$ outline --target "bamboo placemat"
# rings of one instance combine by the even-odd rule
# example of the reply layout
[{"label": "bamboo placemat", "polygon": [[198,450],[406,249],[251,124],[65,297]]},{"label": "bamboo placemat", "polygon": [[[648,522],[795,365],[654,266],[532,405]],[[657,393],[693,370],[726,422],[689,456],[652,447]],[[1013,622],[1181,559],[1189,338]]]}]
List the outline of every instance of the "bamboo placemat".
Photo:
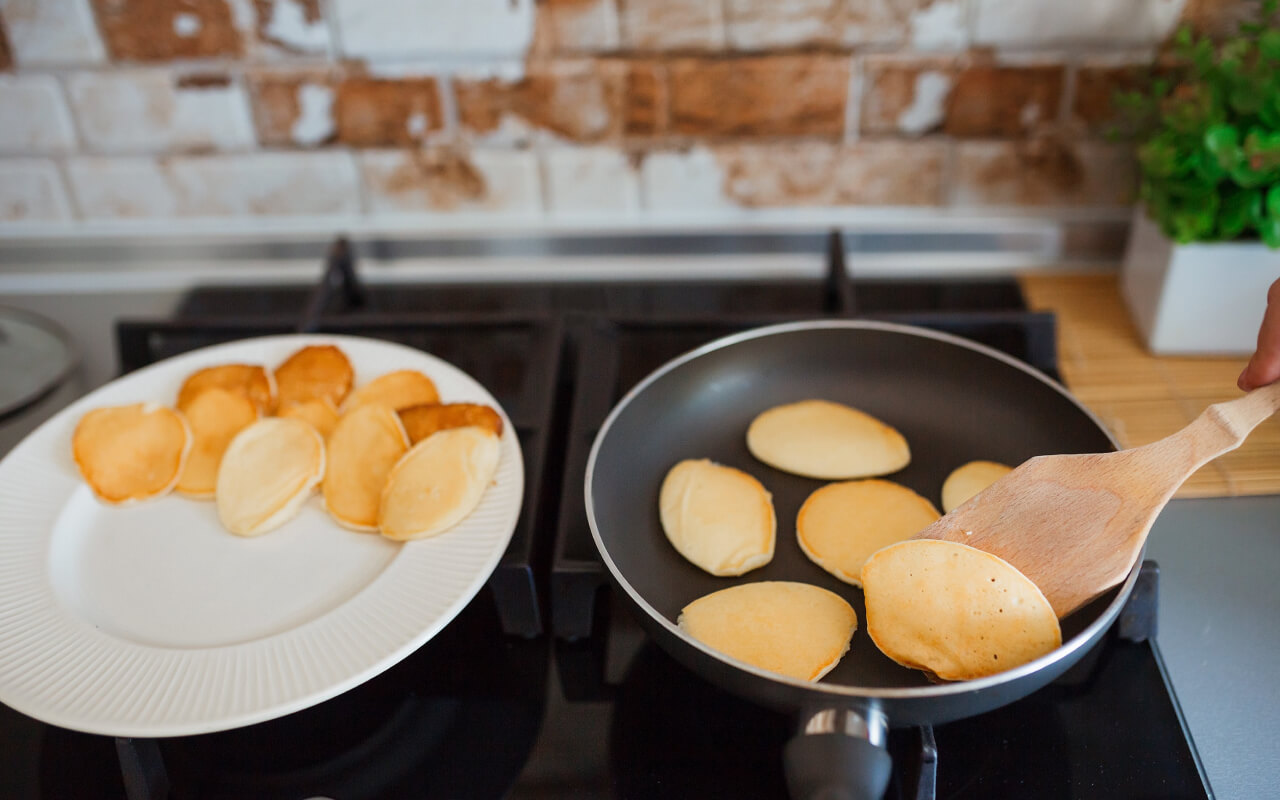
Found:
[{"label": "bamboo placemat", "polygon": [[[1244,358],[1154,357],[1144,348],[1119,292],[1117,276],[1107,275],[1029,275],[1019,278],[1025,298],[1031,309],[1053,311],[1057,318],[1059,369],[1066,386],[1107,425],[1125,447],[1140,446],[1173,433],[1191,422],[1209,404],[1241,396],[1234,382],[1248,360]],[[1261,424],[1241,447],[1200,468],[1182,487],[1177,497],[1221,497],[1280,493],[1280,414]]]}]

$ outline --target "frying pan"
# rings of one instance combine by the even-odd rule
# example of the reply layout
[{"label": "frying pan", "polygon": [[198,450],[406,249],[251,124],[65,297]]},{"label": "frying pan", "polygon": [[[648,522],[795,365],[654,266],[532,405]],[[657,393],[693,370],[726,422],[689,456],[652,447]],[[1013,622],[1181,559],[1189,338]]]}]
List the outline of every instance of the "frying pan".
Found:
[{"label": "frying pan", "polygon": [[[757,413],[779,404],[817,397],[852,405],[898,428],[912,448],[911,464],[888,477],[938,504],[941,486],[949,472],[969,460],[986,459],[1014,465],[1039,454],[1111,451],[1118,446],[1098,420],[1055,382],[1019,361],[971,341],[925,329],[874,321],[814,320],[759,328],[719,339],[667,363],[632,388],[613,409],[592,444],[584,487],[589,526],[609,575],[646,630],[668,653],[704,678],[751,701],[797,714],[797,732],[782,754],[792,797],[881,798],[887,785],[891,760],[883,745],[887,726],[938,724],[984,712],[1019,699],[1054,680],[1086,653],[1117,617],[1138,575],[1136,566],[1123,583],[1062,621],[1063,646],[1036,660],[1000,674],[972,681],[937,684],[885,657],[861,629],[838,666],[815,684],[750,666],[698,643],[675,626],[680,610],[695,598],[740,583],[764,580],[804,581],[832,590],[853,604],[862,627],[866,615],[861,590],[836,579],[808,560],[796,544],[794,522],[801,503],[824,482],[778,471],[756,460],[746,448],[745,431]],[[772,493],[778,522],[776,553],[770,564],[736,578],[714,577],[681,558],[665,538],[658,516],[658,489],[669,468],[684,458],[706,458],[752,473]]]}]

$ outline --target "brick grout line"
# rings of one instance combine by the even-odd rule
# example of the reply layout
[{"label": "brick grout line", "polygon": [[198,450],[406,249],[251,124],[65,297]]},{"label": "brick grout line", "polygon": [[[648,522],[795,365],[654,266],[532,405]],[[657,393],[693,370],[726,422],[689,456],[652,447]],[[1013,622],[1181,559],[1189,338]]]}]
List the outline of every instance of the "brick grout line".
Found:
[{"label": "brick grout line", "polygon": [[71,180],[67,163],[71,156],[65,154],[52,159],[57,177],[66,198],[73,220],[82,221],[86,219],[78,194],[74,190],[74,186]]},{"label": "brick grout line", "polygon": [[864,58],[859,56],[850,57],[850,66],[848,86],[846,94],[845,127],[843,138],[843,144],[850,145],[856,143],[860,138],[861,107],[865,90]]}]

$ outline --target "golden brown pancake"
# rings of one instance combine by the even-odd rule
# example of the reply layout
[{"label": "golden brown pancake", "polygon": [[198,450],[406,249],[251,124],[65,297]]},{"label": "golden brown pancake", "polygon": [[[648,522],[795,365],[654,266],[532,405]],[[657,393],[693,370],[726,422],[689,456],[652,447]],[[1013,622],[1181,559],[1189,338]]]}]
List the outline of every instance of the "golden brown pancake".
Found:
[{"label": "golden brown pancake", "polygon": [[189,400],[182,410],[191,428],[193,443],[176,488],[179,493],[195,498],[212,498],[215,492],[218,468],[225,450],[237,433],[258,419],[259,411],[245,394],[215,386],[205,389]]},{"label": "golden brown pancake", "polygon": [[387,373],[360,387],[353,392],[343,407],[344,413],[365,404],[376,403],[398,410],[414,406],[439,402],[439,395],[434,383],[428,376],[417,370],[406,369]]},{"label": "golden brown pancake", "polygon": [[192,439],[191,430],[182,414],[173,409],[149,403],[91,409],[79,420],[72,438],[73,457],[82,475],[97,497],[107,503],[118,505],[159,497],[169,492],[177,482],[189,453]]},{"label": "golden brown pancake", "polygon": [[767,564],[775,554],[776,518],[770,493],[753,477],[745,472],[704,459],[679,462],[669,470],[660,489],[659,500],[660,521],[667,538],[679,553],[696,566],[714,575],[735,576]]},{"label": "golden brown pancake", "polygon": [[261,365],[234,363],[203,368],[191,374],[180,387],[176,403],[178,409],[184,411],[186,407],[196,396],[207,388],[216,387],[240,393],[253,402],[260,415],[269,415],[275,409],[276,391],[275,382],[271,374]]},{"label": "golden brown pancake", "polygon": [[277,386],[278,406],[283,407],[317,398],[327,399],[339,408],[353,386],[354,370],[347,356],[339,347],[332,345],[309,345],[298,350],[276,368],[274,375]]},{"label": "golden brown pancake", "polygon": [[326,397],[321,397],[293,403],[278,410],[277,415],[284,418],[293,418],[302,420],[312,425],[326,439],[331,434],[339,419],[339,412],[333,402]]},{"label": "golden brown pancake", "polygon": [[495,409],[485,405],[466,403],[454,403],[446,404],[432,403],[401,408],[398,412],[412,445],[440,430],[473,425],[484,428],[500,436],[503,428],[502,418]]},{"label": "golden brown pancake", "polygon": [[326,442],[327,458],[326,472],[322,484],[325,508],[340,525],[356,530],[377,530],[378,514],[382,493],[391,470],[408,449],[408,439],[396,411],[384,406],[372,404],[357,408],[341,418]]},{"label": "golden brown pancake", "polygon": [[393,467],[383,490],[379,514],[379,529],[383,535],[396,540],[422,539],[440,534],[462,521],[475,509],[496,473],[500,457],[499,436],[476,425],[439,431],[415,445]]},{"label": "golden brown pancake", "polygon": [[218,473],[215,496],[220,521],[230,532],[243,536],[256,536],[277,528],[296,515],[303,503],[323,477],[326,460],[323,440],[316,429],[302,420],[272,417],[259,420],[238,433],[225,451]]},{"label": "golden brown pancake", "polygon": [[799,546],[806,556],[842,581],[861,586],[860,573],[865,560],[882,547],[909,538],[941,517],[930,502],[905,486],[881,478],[828,484],[818,489],[807,498],[797,516],[796,529]]},{"label": "golden brown pancake", "polygon": [[806,400],[770,408],[758,415],[751,423],[747,432],[747,448],[760,461],[786,472],[819,479],[838,480],[884,475],[904,468],[911,461],[907,441],[897,430],[872,416],[849,406],[823,400]]},{"label": "golden brown pancake", "polygon": [[969,462],[954,470],[944,482],[941,492],[941,502],[945,514],[958,507],[1002,477],[1012,471],[1011,467],[996,462],[979,460]]},{"label": "golden brown pancake", "polygon": [[836,666],[848,648],[857,626],[856,613],[850,604],[838,595],[823,588],[799,582],[767,581],[736,585],[704,596],[683,607],[677,624],[692,637],[714,649],[754,666],[801,680],[816,681]]},{"label": "golden brown pancake", "polygon": [[894,544],[875,553],[862,567],[868,633],[883,653],[904,666],[925,670],[945,680],[975,679],[1008,670],[1051,652],[1061,644],[1060,624],[1049,602],[1033,582],[1002,558],[965,545],[941,540],[921,539]]}]

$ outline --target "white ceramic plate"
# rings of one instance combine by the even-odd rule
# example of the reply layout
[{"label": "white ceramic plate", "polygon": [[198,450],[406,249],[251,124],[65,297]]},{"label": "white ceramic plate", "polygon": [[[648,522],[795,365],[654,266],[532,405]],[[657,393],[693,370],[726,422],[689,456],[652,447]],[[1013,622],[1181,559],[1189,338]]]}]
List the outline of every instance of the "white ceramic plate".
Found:
[{"label": "white ceramic plate", "polygon": [[[90,393],[42,425],[0,462],[0,702],[47,723],[100,735],[157,737],[196,734],[249,725],[311,706],[364,682],[406,657],[448,624],[484,584],[507,547],[520,510],[524,478],[520,446],[505,413],[480,383],[438,358],[401,345],[350,336],[294,335],[245,340],[191,352],[137,371]],[[356,369],[356,386],[393,369],[418,368],[436,381],[443,402],[479,402],[498,408],[504,420],[499,469],[478,508],[459,525],[435,538],[402,544],[341,528],[328,517],[316,496],[286,525],[259,538],[238,538],[220,527],[213,503],[172,495],[127,508],[99,503],[81,478],[71,456],[71,436],[80,416],[91,408],[147,401],[172,404],[182,380],[197,368],[227,362],[260,363],[272,369],[297,349],[310,343],[335,343],[347,353]]]}]

